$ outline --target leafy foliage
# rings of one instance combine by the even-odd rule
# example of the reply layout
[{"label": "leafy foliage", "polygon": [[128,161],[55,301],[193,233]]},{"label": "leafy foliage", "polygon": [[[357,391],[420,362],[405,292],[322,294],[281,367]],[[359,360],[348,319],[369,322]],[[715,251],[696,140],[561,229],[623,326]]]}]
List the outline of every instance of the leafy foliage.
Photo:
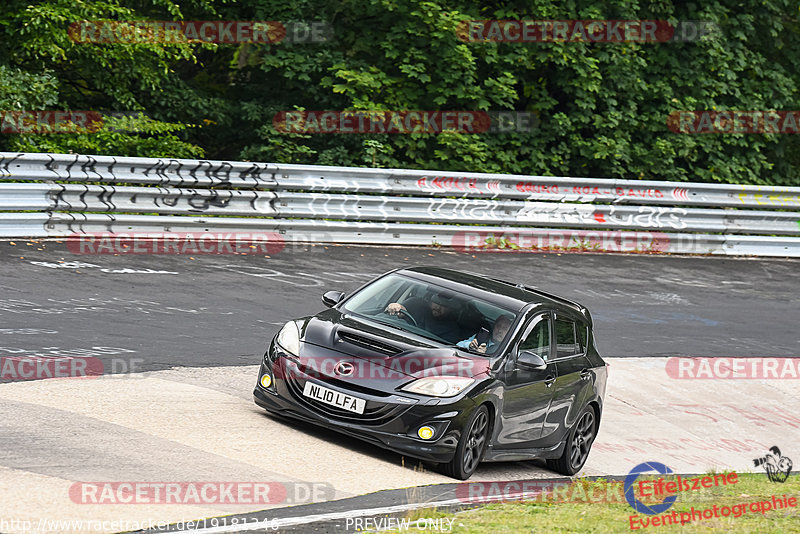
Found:
[{"label": "leafy foliage", "polygon": [[[126,155],[188,155],[294,163],[415,168],[547,175],[770,184],[798,184],[800,136],[773,134],[679,134],[667,129],[667,116],[678,110],[800,110],[800,73],[795,63],[800,54],[800,13],[796,2],[785,0],[714,0],[689,4],[662,0],[611,0],[601,3],[586,0],[511,2],[357,0],[281,2],[270,0],[172,2],[168,0],[41,0],[9,0],[0,13],[0,35],[7,46],[0,51],[0,109],[83,109],[143,112],[154,121],[136,132],[100,132],[82,137],[4,135],[0,140],[2,150],[77,151]],[[491,134],[313,134],[281,133],[272,123],[277,112],[293,110],[507,110],[535,113],[540,125],[532,131]],[[71,42],[65,30],[73,21],[94,20],[245,20],[324,21],[333,27],[333,35],[324,42],[294,42],[291,38],[272,44],[91,44]],[[703,21],[716,24],[720,31],[691,42],[644,43],[560,42],[530,43],[466,42],[458,37],[460,22],[487,19],[582,19]]]},{"label": "leafy foliage", "polygon": [[180,64],[197,64],[197,45],[178,43],[167,46],[158,43],[114,44],[81,43],[71,39],[69,32],[70,24],[88,20],[139,20],[180,18],[182,14],[177,4],[168,1],[128,2],[132,7],[126,7],[113,0],[90,1],[82,0],[46,0],[38,2],[23,0],[7,0],[0,12],[0,40],[5,46],[0,49],[0,104],[1,110],[87,110],[105,112],[144,112],[152,119],[132,132],[110,132],[106,128],[94,134],[60,135],[7,134],[0,137],[0,149],[16,151],[46,151],[149,156],[164,155],[202,155],[205,151],[188,139],[187,133],[182,140],[177,133],[189,129],[191,107],[184,104],[174,107],[177,98],[203,100],[190,88],[188,77],[177,72]]}]

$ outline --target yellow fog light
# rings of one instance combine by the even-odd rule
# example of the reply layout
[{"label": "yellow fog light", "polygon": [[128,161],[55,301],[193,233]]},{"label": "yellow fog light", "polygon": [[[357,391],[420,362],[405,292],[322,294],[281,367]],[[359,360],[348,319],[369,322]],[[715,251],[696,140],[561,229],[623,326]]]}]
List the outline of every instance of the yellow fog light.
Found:
[{"label": "yellow fog light", "polygon": [[261,378],[260,382],[262,387],[267,388],[271,387],[272,381],[272,377],[268,374],[264,374]]},{"label": "yellow fog light", "polygon": [[427,440],[432,438],[434,434],[434,429],[429,426],[423,426],[418,429],[418,436],[422,439]]}]

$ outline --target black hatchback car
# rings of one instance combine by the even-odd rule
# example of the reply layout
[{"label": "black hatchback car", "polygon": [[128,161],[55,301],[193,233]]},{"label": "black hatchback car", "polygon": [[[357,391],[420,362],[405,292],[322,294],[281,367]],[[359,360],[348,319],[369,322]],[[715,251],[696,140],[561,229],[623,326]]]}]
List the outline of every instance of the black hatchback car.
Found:
[{"label": "black hatchback car", "polygon": [[569,476],[579,471],[585,463],[601,419],[608,367],[595,348],[590,312],[582,305],[534,288],[478,275],[434,267],[418,267],[390,271],[348,295],[330,290],[321,299],[330,308],[315,315],[288,322],[273,339],[262,361],[254,394],[255,402],[270,412],[314,423],[357,437],[402,454],[438,464],[446,475],[463,480],[470,477],[481,461],[546,460],[550,468]]}]

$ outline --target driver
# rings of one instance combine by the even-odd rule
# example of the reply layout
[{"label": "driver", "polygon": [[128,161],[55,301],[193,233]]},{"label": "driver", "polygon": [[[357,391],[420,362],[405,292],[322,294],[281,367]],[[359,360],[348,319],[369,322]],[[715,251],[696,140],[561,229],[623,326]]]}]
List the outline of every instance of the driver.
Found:
[{"label": "driver", "polygon": [[450,343],[456,343],[462,336],[461,331],[456,319],[455,312],[458,307],[458,301],[453,294],[438,293],[434,295],[426,307],[424,300],[418,297],[413,297],[401,303],[391,303],[386,307],[385,312],[391,315],[396,315],[402,317],[404,312],[412,317],[416,321],[417,326]]}]

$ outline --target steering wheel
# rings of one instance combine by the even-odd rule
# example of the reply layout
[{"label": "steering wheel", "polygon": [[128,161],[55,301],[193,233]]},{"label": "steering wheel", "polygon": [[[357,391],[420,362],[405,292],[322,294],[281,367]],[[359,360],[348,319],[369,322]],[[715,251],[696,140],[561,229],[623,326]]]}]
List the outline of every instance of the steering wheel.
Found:
[{"label": "steering wheel", "polygon": [[[396,312],[396,316],[400,317],[410,323],[415,327],[419,327],[417,322],[415,318],[405,309],[401,309]],[[391,315],[388,311],[385,310],[384,313]]]}]

